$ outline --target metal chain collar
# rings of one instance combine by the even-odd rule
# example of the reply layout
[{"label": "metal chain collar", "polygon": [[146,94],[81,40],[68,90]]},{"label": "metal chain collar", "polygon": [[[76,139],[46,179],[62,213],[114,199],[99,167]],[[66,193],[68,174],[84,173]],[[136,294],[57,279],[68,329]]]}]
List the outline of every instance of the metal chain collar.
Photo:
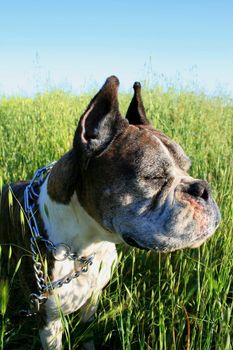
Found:
[{"label": "metal chain collar", "polygon": [[[40,305],[46,302],[48,298],[45,293],[69,283],[74,279],[87,272],[90,265],[92,265],[95,254],[85,257],[79,257],[76,253],[72,253],[70,248],[67,244],[61,243],[56,245],[48,239],[46,239],[40,234],[35,215],[37,208],[37,201],[40,195],[35,191],[35,187],[39,187],[42,185],[55,163],[54,162],[37,170],[29,184],[25,189],[24,194],[24,207],[28,223],[31,233],[30,242],[30,246],[32,254],[33,265],[34,273],[36,280],[38,291],[30,295],[30,299],[31,311],[20,310],[26,316],[30,316],[34,315],[39,311]],[[54,259],[60,261],[67,259],[80,263],[80,271],[75,271],[56,281],[46,281],[42,267],[42,259],[38,244],[39,242],[43,242],[48,250],[52,252]]]}]

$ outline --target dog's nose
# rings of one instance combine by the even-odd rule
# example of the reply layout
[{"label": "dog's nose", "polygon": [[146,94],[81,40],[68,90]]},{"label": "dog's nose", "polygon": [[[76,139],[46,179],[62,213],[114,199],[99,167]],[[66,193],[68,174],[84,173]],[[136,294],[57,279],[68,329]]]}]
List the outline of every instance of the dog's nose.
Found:
[{"label": "dog's nose", "polygon": [[184,191],[193,197],[198,198],[196,199],[201,198],[206,201],[209,199],[210,193],[211,192],[209,184],[205,181],[203,180],[199,180],[188,184],[185,187]]}]

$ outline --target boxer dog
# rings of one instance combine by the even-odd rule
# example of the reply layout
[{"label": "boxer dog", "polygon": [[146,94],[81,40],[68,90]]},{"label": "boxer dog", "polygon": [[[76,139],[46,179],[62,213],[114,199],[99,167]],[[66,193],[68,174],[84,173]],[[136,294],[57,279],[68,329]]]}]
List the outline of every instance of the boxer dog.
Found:
[{"label": "boxer dog", "polygon": [[[74,136],[72,149],[55,164],[39,189],[35,216],[42,236],[48,239],[62,257],[46,252],[49,261],[47,278],[51,281],[63,281],[59,287],[46,290],[46,301],[41,306],[38,312],[40,338],[44,349],[62,349],[62,315],[67,315],[79,309],[82,320],[87,321],[96,310],[98,297],[110,278],[112,267],[117,259],[115,244],[122,242],[132,246],[157,252],[170,252],[180,249],[198,247],[214,233],[220,221],[220,213],[211,193],[209,184],[205,181],[188,176],[190,161],[180,146],[164,134],[151,126],[146,116],[140,93],[141,87],[139,83],[134,83],[134,95],[124,119],[120,114],[117,95],[119,83],[117,77],[113,76],[107,79],[104,85],[92,100],[81,117]],[[29,243],[31,234],[26,226],[22,231],[16,217],[20,206],[24,204],[23,195],[28,182],[19,182],[11,186],[13,205],[9,203],[9,196],[5,187],[2,195],[0,233],[3,246],[9,243],[19,251],[17,256],[28,255],[24,267],[22,283],[24,292],[29,293],[36,289],[35,273],[33,269]],[[92,264],[86,272],[82,270],[82,259],[70,258],[75,256],[86,257],[93,257]],[[90,342],[85,345],[87,349],[94,349],[94,344]],[[74,272],[78,272],[78,278],[72,278]],[[64,276],[72,277],[64,283]],[[28,249],[28,254],[21,249]]]}]

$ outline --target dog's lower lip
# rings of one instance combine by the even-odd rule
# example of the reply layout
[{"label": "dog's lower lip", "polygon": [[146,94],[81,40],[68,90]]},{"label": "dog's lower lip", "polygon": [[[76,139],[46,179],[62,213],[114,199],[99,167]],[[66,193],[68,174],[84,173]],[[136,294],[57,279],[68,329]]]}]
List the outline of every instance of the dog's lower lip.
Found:
[{"label": "dog's lower lip", "polygon": [[204,240],[209,240],[207,239],[211,237],[211,234],[203,234],[201,235],[195,239],[190,242],[191,243],[191,247],[199,242],[203,241]]},{"label": "dog's lower lip", "polygon": [[127,235],[124,235],[122,236],[125,242],[129,245],[140,249],[148,250],[150,249],[143,247],[145,246],[142,246],[139,244],[133,239]]}]

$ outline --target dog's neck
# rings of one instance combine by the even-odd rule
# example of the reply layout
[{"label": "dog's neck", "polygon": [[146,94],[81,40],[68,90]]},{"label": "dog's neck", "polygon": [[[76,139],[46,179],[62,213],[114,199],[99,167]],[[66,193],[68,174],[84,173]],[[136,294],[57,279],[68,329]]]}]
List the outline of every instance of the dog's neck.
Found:
[{"label": "dog's neck", "polygon": [[69,204],[65,205],[54,201],[49,197],[47,190],[47,184],[48,178],[41,187],[38,203],[39,205],[40,214],[43,220],[45,228],[47,232],[48,238],[50,240],[55,244],[64,243],[70,246],[72,252],[76,252],[83,256],[87,256],[98,250],[99,246],[101,246],[102,242],[106,241],[114,243],[119,243],[119,239],[116,235],[109,232],[103,228],[92,218],[88,214],[79,203],[76,193],[73,194]]}]

